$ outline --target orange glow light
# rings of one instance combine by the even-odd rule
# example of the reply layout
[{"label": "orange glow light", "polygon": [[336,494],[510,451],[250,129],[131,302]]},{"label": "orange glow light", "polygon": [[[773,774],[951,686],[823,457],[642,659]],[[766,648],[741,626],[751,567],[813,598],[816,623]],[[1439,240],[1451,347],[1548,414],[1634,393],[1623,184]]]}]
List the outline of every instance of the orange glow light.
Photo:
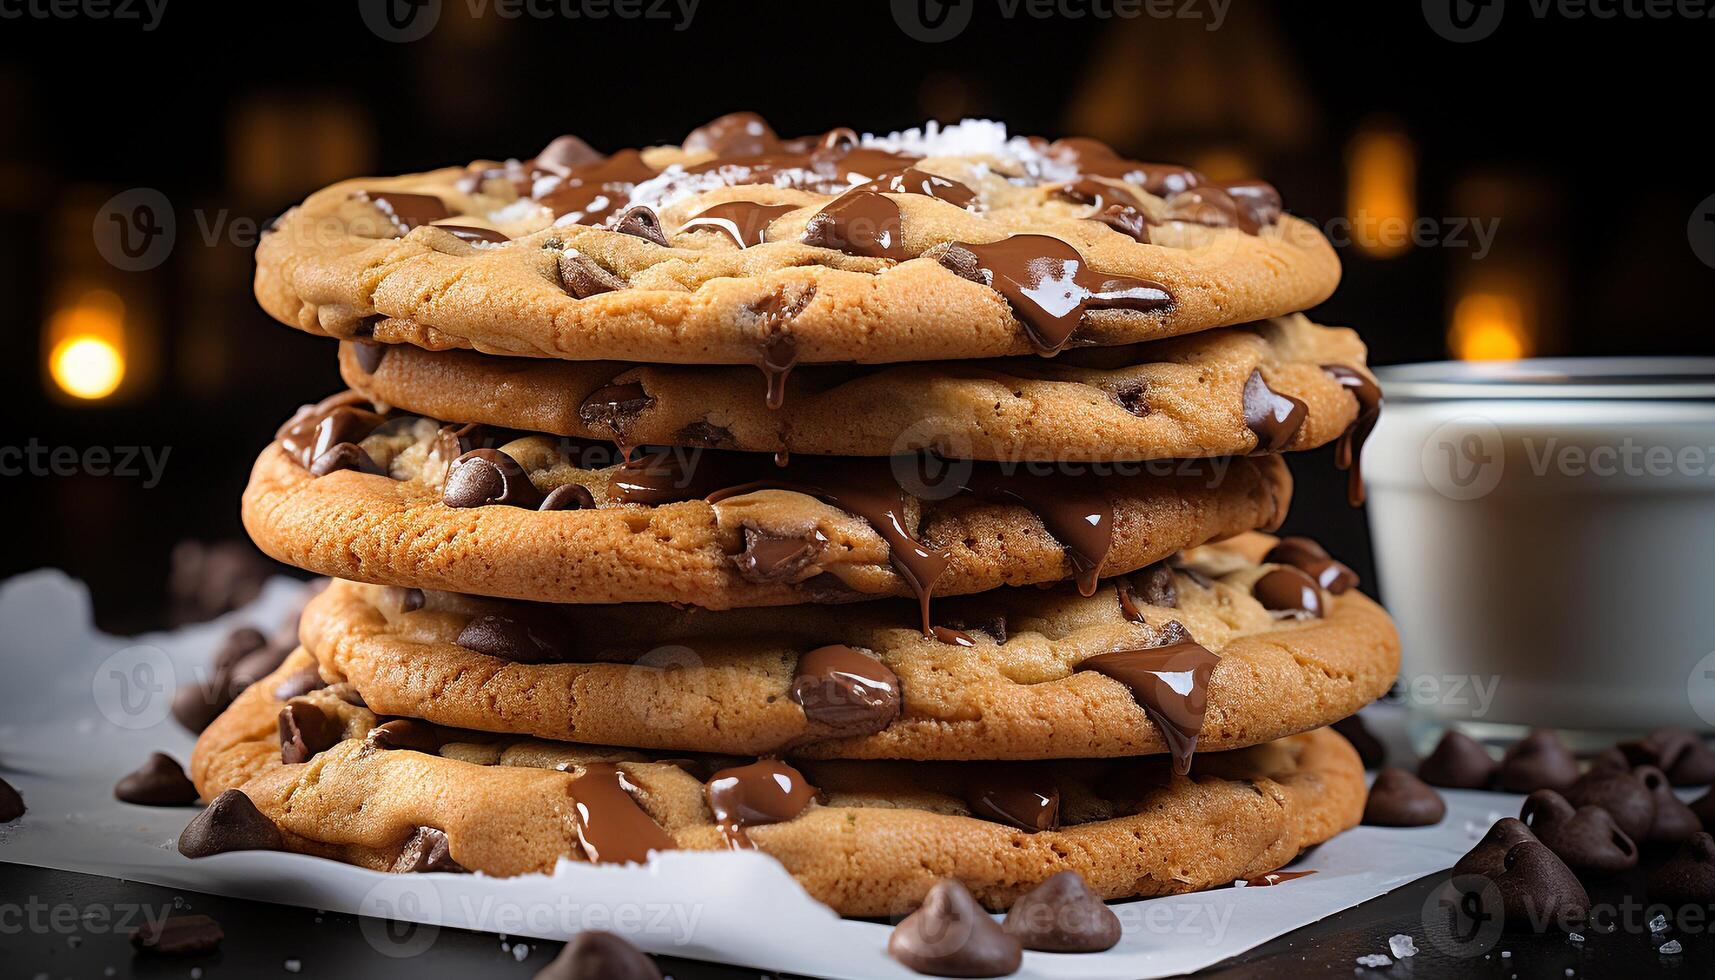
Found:
[{"label": "orange glow light", "polygon": [[1347,147],[1348,190],[1347,197],[1347,215],[1351,222],[1352,242],[1362,251],[1377,258],[1389,258],[1404,253],[1410,246],[1412,224],[1416,217],[1415,187],[1416,169],[1414,150],[1410,140],[1398,130],[1383,126],[1369,126],[1356,133]]},{"label": "orange glow light", "polygon": [[49,341],[48,372],[55,384],[66,394],[81,400],[99,400],[112,395],[122,384],[126,371],[124,347],[124,303],[118,296],[108,290],[90,290],[56,312],[48,323],[47,336]]},{"label": "orange glow light", "polygon": [[1455,307],[1448,338],[1449,346],[1456,357],[1462,360],[1511,360],[1530,356],[1533,348],[1526,326],[1522,305],[1515,297],[1501,293],[1473,292],[1460,298]]}]

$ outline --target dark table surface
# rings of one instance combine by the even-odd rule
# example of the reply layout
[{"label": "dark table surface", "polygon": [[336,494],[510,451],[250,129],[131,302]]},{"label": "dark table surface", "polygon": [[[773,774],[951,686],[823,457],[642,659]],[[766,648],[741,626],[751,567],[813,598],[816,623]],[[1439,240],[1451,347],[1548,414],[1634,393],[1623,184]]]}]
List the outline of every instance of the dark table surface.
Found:
[{"label": "dark table surface", "polygon": [[[428,943],[410,935],[417,927],[354,916],[194,893],[88,875],[0,863],[0,978],[187,977],[198,967],[202,978],[290,976],[326,977],[411,978],[531,977],[557,954],[561,944],[526,940],[527,954],[494,935],[439,928]],[[1643,871],[1592,889],[1592,900],[1612,909],[1616,927],[1606,933],[1592,929],[1580,944],[1562,933],[1494,935],[1479,929],[1474,942],[1435,942],[1428,937],[1445,874],[1431,876],[1263,945],[1205,971],[1206,976],[1225,978],[1296,976],[1547,978],[1661,975],[1692,978],[1715,976],[1715,943],[1706,936],[1708,917],[1681,912],[1680,925],[1655,934],[1647,922],[1659,910],[1625,905],[1627,895],[1642,895]],[[111,925],[143,911],[208,914],[222,924],[227,936],[217,953],[171,958],[133,954],[126,929]],[[723,980],[772,976],[751,970],[662,956],[662,971],[678,980]],[[1357,957],[1388,951],[1388,939],[1397,933],[1413,936],[1420,952],[1393,965],[1376,968],[1358,967]],[[1683,953],[1662,955],[1657,949],[1671,939],[1683,943]],[[425,952],[403,957],[388,953],[425,948]]]}]

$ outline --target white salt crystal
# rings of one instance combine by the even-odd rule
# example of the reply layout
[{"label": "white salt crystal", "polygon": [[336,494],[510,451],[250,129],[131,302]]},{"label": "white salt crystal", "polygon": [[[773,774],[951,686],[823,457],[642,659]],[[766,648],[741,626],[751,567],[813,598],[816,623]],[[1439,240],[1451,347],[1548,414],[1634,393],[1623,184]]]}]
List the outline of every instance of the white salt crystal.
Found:
[{"label": "white salt crystal", "polygon": [[1418,951],[1411,936],[1404,934],[1397,934],[1389,938],[1389,947],[1392,954],[1396,959],[1403,959],[1415,955]]}]

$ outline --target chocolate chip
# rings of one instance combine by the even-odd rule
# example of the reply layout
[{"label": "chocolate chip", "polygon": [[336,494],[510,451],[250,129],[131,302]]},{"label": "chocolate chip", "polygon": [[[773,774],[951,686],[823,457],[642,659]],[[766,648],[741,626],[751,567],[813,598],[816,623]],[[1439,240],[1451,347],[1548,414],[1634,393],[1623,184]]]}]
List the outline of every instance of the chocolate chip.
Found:
[{"label": "chocolate chip", "polygon": [[312,664],[304,667],[283,679],[274,688],[273,695],[276,700],[287,701],[326,687],[327,683],[321,676],[319,669],[316,665]]},{"label": "chocolate chip", "polygon": [[1257,438],[1252,454],[1278,453],[1290,444],[1301,428],[1308,411],[1305,403],[1293,397],[1276,392],[1269,387],[1259,369],[1253,369],[1242,392],[1242,408],[1247,426]]},{"label": "chocolate chip", "polygon": [[1682,728],[1659,729],[1638,741],[1622,743],[1617,747],[1634,766],[1651,765],[1664,771],[1674,786],[1695,786],[1715,783],[1715,754],[1697,733]]},{"label": "chocolate chip", "polygon": [[561,253],[558,266],[561,287],[574,298],[580,299],[626,288],[625,281],[596,263],[593,259],[575,250],[569,249]]},{"label": "chocolate chip", "polygon": [[1321,618],[1324,614],[1324,605],[1319,585],[1310,575],[1292,566],[1282,566],[1270,570],[1255,581],[1252,588],[1253,596],[1268,611]]},{"label": "chocolate chip", "polygon": [[388,586],[383,591],[381,602],[384,609],[400,614],[416,611],[423,608],[427,599],[422,589]]},{"label": "chocolate chip", "polygon": [[1109,398],[1122,409],[1132,415],[1141,418],[1150,415],[1147,386],[1144,382],[1126,381],[1115,385],[1109,393]]},{"label": "chocolate chip", "polygon": [[1506,854],[1520,842],[1536,842],[1536,838],[1522,821],[1516,818],[1506,817],[1495,822],[1483,838],[1453,866],[1454,875],[1478,875],[1491,878],[1497,877],[1504,871]]},{"label": "chocolate chip", "polygon": [[931,886],[920,907],[896,926],[888,939],[888,954],[909,968],[923,974],[952,977],[998,977],[1016,972],[1022,964],[1022,947],[1018,939],[1008,933],[991,918],[959,881],[944,877]]},{"label": "chocolate chip", "polygon": [[245,655],[227,672],[227,693],[230,698],[235,698],[246,689],[278,670],[290,654],[291,647],[268,645]]},{"label": "chocolate chip", "polygon": [[195,804],[199,798],[199,793],[177,762],[163,753],[154,752],[142,766],[119,780],[115,788],[115,797],[122,802],[150,806],[183,806]]},{"label": "chocolate chip", "polygon": [[1003,930],[1018,940],[1025,949],[1048,952],[1075,953],[1098,952],[1112,948],[1121,939],[1122,927],[1117,916],[1074,870],[1057,872],[1019,898],[1013,905],[1002,925]]},{"label": "chocolate chip", "polygon": [[391,869],[395,873],[433,873],[438,872],[464,874],[470,872],[451,857],[449,840],[440,829],[425,826],[418,829],[406,843]]},{"label": "chocolate chip", "polygon": [[187,730],[200,735],[231,703],[232,699],[227,689],[228,680],[218,676],[213,680],[214,687],[195,681],[181,686],[175,694],[171,707],[172,716]]},{"label": "chocolate chip", "polygon": [[1140,243],[1149,244],[1151,240],[1149,229],[1150,219],[1135,207],[1122,204],[1112,204],[1090,217],[1116,231],[1129,237]]},{"label": "chocolate chip", "polygon": [[1357,751],[1365,769],[1377,769],[1386,762],[1387,754],[1384,744],[1369,728],[1360,715],[1355,714],[1333,723],[1331,727],[1339,734],[1352,744]]},{"label": "chocolate chip", "polygon": [[246,655],[267,645],[267,639],[260,631],[251,627],[241,627],[231,631],[223,640],[213,659],[213,666],[217,673],[229,672]]},{"label": "chocolate chip", "polygon": [[370,730],[365,738],[369,746],[382,750],[409,750],[433,754],[439,751],[440,739],[428,724],[414,719],[395,719],[382,724]]},{"label": "chocolate chip", "polygon": [[788,536],[776,535],[753,528],[744,528],[744,549],[732,558],[740,575],[748,581],[763,583],[799,581],[805,572],[822,554],[828,539],[814,528],[806,536]]},{"label": "chocolate chip", "polygon": [[1614,746],[1603,750],[1588,759],[1588,771],[1592,772],[1608,770],[1613,771],[1630,772],[1632,764],[1620,748]]},{"label": "chocolate chip", "polygon": [[1507,929],[1539,931],[1547,924],[1569,930],[1585,921],[1589,915],[1591,904],[1588,894],[1571,869],[1545,845],[1535,839],[1516,844],[1506,852],[1501,873],[1491,877],[1501,896]]},{"label": "chocolate chip", "polygon": [[620,435],[636,417],[655,404],[656,400],[639,381],[612,383],[596,389],[582,399],[578,411],[580,420],[587,425],[604,427]]},{"label": "chocolate chip", "polygon": [[20,793],[3,779],[0,779],[0,824],[8,823],[19,819],[26,811],[26,806]]},{"label": "chocolate chip", "polygon": [[139,951],[171,956],[203,954],[215,950],[224,938],[224,933],[217,921],[206,915],[172,916],[160,922],[148,922],[133,931],[130,936],[131,944]]},{"label": "chocolate chip", "polygon": [[669,243],[656,212],[646,206],[638,205],[627,209],[619,215],[612,225],[614,231],[649,241],[665,248]]},{"label": "chocolate chip", "polygon": [[568,661],[573,658],[574,650],[571,638],[572,626],[557,610],[519,605],[505,614],[488,614],[477,617],[465,625],[455,641],[456,645],[482,654],[517,663],[532,664]]},{"label": "chocolate chip", "polygon": [[1456,730],[1449,730],[1443,736],[1430,755],[1419,764],[1417,775],[1429,784],[1445,788],[1487,789],[1493,780],[1497,765],[1480,743]]},{"label": "chocolate chip", "polygon": [[536,510],[545,499],[518,462],[501,450],[482,448],[472,450],[457,458],[450,467],[443,490],[443,500],[448,507],[468,508],[499,504]]},{"label": "chocolate chip", "polygon": [[1604,769],[1591,769],[1563,793],[1573,807],[1595,806],[1606,810],[1614,819],[1617,826],[1635,842],[1646,841],[1654,818],[1655,806],[1651,792],[1638,777],[1628,769]]},{"label": "chocolate chip", "polygon": [[1673,791],[1672,785],[1664,773],[1651,765],[1635,768],[1634,773],[1650,793],[1655,807],[1649,830],[1642,842],[1653,845],[1679,844],[1701,830],[1701,820]]},{"label": "chocolate chip", "polygon": [[1544,788],[1565,791],[1579,776],[1577,761],[1557,735],[1549,730],[1537,729],[1508,748],[1503,757],[1498,773],[1498,787],[1506,792],[1529,793]]},{"label": "chocolate chip", "polygon": [[342,739],[343,733],[338,722],[330,718],[317,706],[307,702],[300,701],[287,704],[279,713],[278,722],[282,762],[289,765],[306,762],[315,755],[332,747]]},{"label": "chocolate chip", "polygon": [[1715,829],[1715,789],[1712,789],[1688,805],[1701,820],[1705,830]]},{"label": "chocolate chip", "polygon": [[373,375],[379,366],[388,350],[388,345],[373,342],[353,341],[352,351],[359,367],[366,375]]},{"label": "chocolate chip", "polygon": [[1432,825],[1440,822],[1446,814],[1446,805],[1439,793],[1414,775],[1402,769],[1391,767],[1380,770],[1370,789],[1363,816],[1363,824],[1375,826],[1411,827]]},{"label": "chocolate chip", "polygon": [[312,476],[321,477],[340,470],[350,470],[373,475],[386,475],[361,446],[350,442],[343,442],[334,445],[316,457],[310,465],[309,470]]},{"label": "chocolate chip", "polygon": [[1663,903],[1675,908],[1691,905],[1705,908],[1715,904],[1715,840],[1709,833],[1699,832],[1687,839],[1667,862],[1662,865],[1649,879],[1648,894],[1651,901]]},{"label": "chocolate chip", "polygon": [[593,930],[579,933],[548,966],[536,974],[534,980],[662,980],[662,975],[650,958],[620,936],[609,932]]},{"label": "chocolate chip", "polygon": [[733,437],[730,429],[710,422],[705,419],[687,424],[676,434],[675,441],[681,444],[706,447],[718,447],[729,444]]},{"label": "chocolate chip", "polygon": [[285,846],[280,831],[241,790],[232,789],[223,792],[180,833],[177,850],[185,857],[198,858],[226,852],[248,850],[280,850]]},{"label": "chocolate chip", "polygon": [[1342,594],[1358,584],[1359,578],[1349,567],[1333,559],[1320,544],[1309,538],[1293,535],[1282,539],[1265,555],[1264,562],[1289,565],[1299,568],[1315,578],[1324,589],[1335,595]]},{"label": "chocolate chip", "polygon": [[800,658],[787,696],[803,709],[806,719],[826,737],[845,737],[872,734],[886,728],[899,716],[903,703],[898,675],[878,659],[844,645],[829,645],[809,651]]},{"label": "chocolate chip", "polygon": [[601,161],[605,157],[578,136],[567,134],[555,138],[528,163],[534,168],[562,176],[569,174],[574,168]]},{"label": "chocolate chip", "polygon": [[555,488],[548,493],[538,508],[541,512],[568,511],[594,509],[596,505],[593,496],[586,487],[576,484],[567,484]]},{"label": "chocolate chip", "polygon": [[1600,807],[1586,806],[1575,809],[1563,796],[1553,790],[1543,789],[1532,793],[1524,803],[1519,817],[1539,840],[1578,874],[1613,875],[1634,867],[1638,861],[1638,851],[1636,843],[1618,827],[1609,813]]},{"label": "chocolate chip", "polygon": [[1061,793],[1050,772],[1031,765],[981,766],[964,788],[964,798],[974,817],[1005,824],[1030,833],[1036,833],[1056,829],[1060,824]]}]

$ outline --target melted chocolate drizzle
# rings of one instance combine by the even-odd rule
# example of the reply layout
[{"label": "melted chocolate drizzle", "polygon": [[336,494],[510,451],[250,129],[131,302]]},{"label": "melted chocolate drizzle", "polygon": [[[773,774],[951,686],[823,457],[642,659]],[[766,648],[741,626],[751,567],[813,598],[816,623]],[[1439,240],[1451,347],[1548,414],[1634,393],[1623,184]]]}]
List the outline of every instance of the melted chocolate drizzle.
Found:
[{"label": "melted chocolate drizzle", "polygon": [[705,787],[706,800],[718,826],[730,849],[748,849],[754,847],[745,831],[747,827],[783,822],[796,818],[814,801],[819,791],[796,769],[776,759],[761,759],[749,765],[720,770],[711,776]]},{"label": "melted chocolate drizzle", "polygon": [[1307,406],[1296,398],[1278,393],[1270,388],[1259,369],[1253,369],[1244,388],[1242,398],[1246,424],[1258,439],[1252,454],[1279,453],[1292,441],[1302,426],[1308,412]]},{"label": "melted chocolate drizzle", "polygon": [[872,180],[854,187],[855,191],[916,194],[942,200],[961,208],[967,208],[978,196],[969,186],[960,182],[911,167],[883,172]]},{"label": "melted chocolate drizzle", "polygon": [[909,257],[903,247],[901,214],[898,205],[882,194],[870,191],[854,190],[834,200],[813,216],[806,225],[803,242],[809,245],[834,249],[852,255],[902,261]]},{"label": "melted chocolate drizzle", "polygon": [[574,167],[557,184],[535,199],[544,207],[550,210],[557,219],[566,218],[573,223],[588,225],[599,224],[629,205],[631,194],[636,185],[655,176],[657,171],[644,162],[637,150],[627,149],[600,160]]},{"label": "melted chocolate drizzle", "polygon": [[1364,373],[1345,365],[1323,365],[1322,369],[1354,395],[1358,402],[1359,410],[1354,422],[1339,438],[1336,448],[1336,466],[1348,472],[1348,501],[1351,506],[1358,506],[1364,503],[1366,495],[1361,469],[1361,457],[1363,446],[1375,426],[1383,405],[1383,395],[1379,385]]},{"label": "melted chocolate drizzle", "polygon": [[1128,686],[1146,714],[1162,733],[1172,755],[1174,772],[1183,776],[1188,772],[1203,721],[1209,677],[1220,658],[1195,642],[1182,641],[1155,648],[1120,651],[1093,656],[1077,664],[1076,671],[1094,670]]},{"label": "melted chocolate drizzle", "polygon": [[774,220],[787,213],[798,209],[797,205],[769,205],[748,201],[733,201],[714,205],[687,220],[681,227],[681,231],[714,230],[724,233],[741,249],[753,247],[766,241],[766,230]]},{"label": "melted chocolate drizzle", "polygon": [[633,798],[635,788],[615,764],[595,761],[583,766],[570,782],[570,790],[578,817],[577,832],[586,857],[594,863],[643,863],[652,852],[677,849],[674,841]]},{"label": "melted chocolate drizzle", "polygon": [[1151,313],[1169,308],[1174,300],[1165,285],[1125,276],[1103,274],[1089,268],[1074,246],[1050,236],[1021,233],[991,244],[953,243],[941,257],[941,263],[963,277],[989,286],[1001,294],[1024,327],[1038,354],[1053,354],[1066,345],[1089,310],[1116,309]]}]

